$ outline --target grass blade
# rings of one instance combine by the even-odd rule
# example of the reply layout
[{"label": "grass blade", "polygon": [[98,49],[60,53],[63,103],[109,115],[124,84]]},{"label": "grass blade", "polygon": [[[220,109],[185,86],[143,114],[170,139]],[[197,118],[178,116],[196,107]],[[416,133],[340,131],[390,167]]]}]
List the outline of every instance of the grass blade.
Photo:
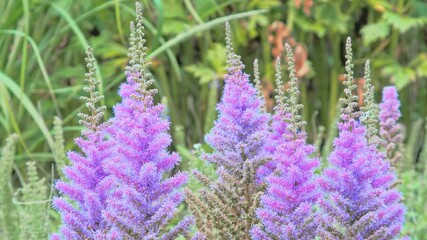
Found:
[{"label": "grass blade", "polygon": [[23,106],[25,107],[36,123],[45,137],[52,151],[54,148],[54,142],[52,137],[42,117],[38,112],[33,104],[26,94],[21,95],[22,90],[21,89],[10,77],[6,75],[2,72],[0,72],[0,81],[5,84],[8,89],[21,101]]},{"label": "grass blade", "polygon": [[155,50],[148,55],[147,58],[148,59],[154,58],[168,49],[180,43],[190,37],[196,34],[210,29],[220,24],[224,24],[225,22],[233,20],[247,17],[259,14],[265,13],[269,10],[262,9],[264,10],[257,10],[240,13],[222,17],[213,20],[193,27],[187,31],[178,35],[171,39]]},{"label": "grass blade", "polygon": [[33,49],[36,58],[43,76],[48,87],[50,95],[51,95],[57,114],[60,115],[60,113],[55,94],[54,93],[50,79],[45,66],[41,57],[41,55],[37,45],[33,39],[22,31],[14,30],[0,30],[0,33],[7,34],[15,35],[23,37],[29,42]]},{"label": "grass blade", "polygon": [[[60,6],[54,2],[50,2],[50,5],[63,17],[75,34],[79,40],[83,48],[83,53],[89,46],[89,44],[83,33],[73,18],[69,13]],[[104,91],[103,86],[104,85],[98,64],[96,60],[95,59],[95,64],[96,72],[95,72],[97,80],[100,81],[99,87],[99,91],[100,95],[104,95]],[[105,101],[103,98],[101,101],[101,105],[105,105]]]}]

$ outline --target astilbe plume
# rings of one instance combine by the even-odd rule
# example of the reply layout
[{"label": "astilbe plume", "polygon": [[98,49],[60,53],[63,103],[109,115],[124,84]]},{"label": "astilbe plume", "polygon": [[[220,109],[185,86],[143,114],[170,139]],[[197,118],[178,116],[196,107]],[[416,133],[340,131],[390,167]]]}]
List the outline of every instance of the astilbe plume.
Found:
[{"label": "astilbe plume", "polygon": [[112,142],[106,140],[103,131],[106,125],[101,123],[105,107],[97,105],[103,96],[96,91],[96,87],[99,81],[94,78],[95,66],[95,60],[93,54],[92,49],[88,47],[86,60],[88,70],[85,80],[89,85],[83,88],[90,95],[81,97],[85,101],[90,114],[85,114],[81,113],[77,115],[82,119],[78,121],[86,128],[82,132],[82,136],[74,140],[76,144],[80,149],[82,153],[72,151],[67,154],[72,164],[62,169],[66,178],[56,182],[55,186],[63,196],[54,198],[53,203],[54,208],[60,212],[62,219],[62,224],[58,233],[53,235],[51,239],[94,239],[105,230],[107,226],[106,222],[102,219],[101,210],[105,208],[106,195],[108,194],[108,185],[105,179],[107,175],[103,168],[104,161],[111,153]]},{"label": "astilbe plume", "polygon": [[380,118],[380,129],[379,134],[382,139],[382,145],[384,148],[387,157],[390,161],[393,167],[396,167],[397,163],[402,158],[402,154],[399,151],[398,147],[402,143],[403,137],[401,130],[401,126],[397,122],[401,115],[399,110],[400,104],[396,87],[393,86],[383,87],[382,97],[382,101],[380,105],[379,120]]},{"label": "astilbe plume", "polygon": [[341,120],[338,125],[339,135],[334,142],[334,148],[329,158],[330,167],[325,170],[323,178],[318,182],[325,193],[319,201],[319,206],[322,214],[321,225],[317,234],[323,239],[393,239],[397,237],[403,224],[405,208],[401,202],[402,198],[400,193],[390,188],[396,176],[390,169],[389,161],[385,161],[384,155],[376,150],[376,146],[367,142],[365,126],[358,119],[361,113],[355,110],[357,97],[352,94],[352,90],[356,87],[353,83],[351,41],[348,37],[346,47],[346,87],[345,92],[346,98],[341,99],[346,107],[341,110]]},{"label": "astilbe plume", "polygon": [[169,153],[167,149],[171,142],[171,138],[168,133],[169,125],[168,121],[162,118],[161,114],[164,108],[163,104],[154,104],[153,97],[156,93],[156,89],[147,89],[152,85],[153,81],[148,73],[147,68],[149,64],[146,60],[146,50],[143,30],[141,5],[136,2],[136,26],[131,22],[131,31],[129,55],[131,59],[126,71],[127,81],[120,86],[119,94],[123,100],[114,107],[114,116],[106,130],[109,134],[109,141],[113,142],[112,151],[117,153],[108,158],[104,166],[109,175],[108,180],[111,184],[111,189],[106,201],[107,207],[101,212],[109,228],[104,237],[111,239],[174,239],[181,234],[185,234],[193,222],[192,218],[188,217],[181,221],[171,230],[167,230],[167,225],[176,213],[176,208],[183,199],[183,195],[178,188],[187,182],[187,175],[180,173],[164,179],[175,166],[179,163],[180,159],[176,153]]},{"label": "astilbe plume", "polygon": [[[283,137],[284,134],[288,133],[288,123],[284,119],[289,116],[285,109],[287,106],[284,100],[285,95],[283,82],[281,79],[281,71],[280,56],[276,60],[276,94],[276,104],[274,108],[274,113],[271,119],[271,123],[269,126],[269,139],[266,144],[265,149],[270,155],[274,154],[278,146],[282,145],[285,142],[289,140]],[[262,179],[263,178],[271,174],[275,169],[275,161],[270,161],[258,168],[257,173],[258,177]]]},{"label": "astilbe plume", "polygon": [[[289,89],[288,88],[289,96],[285,96],[281,79],[277,78],[277,84],[278,98],[276,110],[280,112],[281,121],[287,123],[287,125],[281,125],[286,129],[277,129],[279,133],[284,133],[281,137],[281,141],[273,154],[273,161],[275,164],[275,173],[267,177],[268,188],[266,192],[261,198],[261,206],[256,213],[262,224],[253,228],[251,232],[253,239],[315,239],[317,227],[316,221],[313,216],[313,207],[320,195],[317,186],[314,175],[314,170],[319,164],[319,159],[310,157],[314,152],[314,146],[306,144],[306,134],[303,129],[305,122],[301,121],[301,117],[298,113],[303,105],[297,103],[299,95],[292,51],[289,45],[285,44],[288,54],[288,59],[290,76]],[[276,67],[279,71],[280,62],[276,61]]]},{"label": "astilbe plume", "polygon": [[258,184],[256,174],[259,167],[269,160],[269,156],[265,149],[268,132],[268,125],[269,115],[262,110],[261,102],[253,85],[249,83],[249,76],[242,71],[244,67],[239,57],[233,52],[230,27],[227,22],[226,31],[228,73],[225,77],[225,87],[221,101],[217,107],[219,115],[212,130],[206,137],[206,142],[213,148],[213,152],[202,156],[206,160],[218,165],[217,175],[219,179],[211,180],[197,171],[193,172],[196,178],[208,186],[200,191],[200,197],[186,190],[187,200],[190,209],[196,218],[196,224],[199,231],[194,238],[219,239],[250,239],[250,230],[256,221],[255,210],[259,201],[259,197],[263,191],[262,179]]}]

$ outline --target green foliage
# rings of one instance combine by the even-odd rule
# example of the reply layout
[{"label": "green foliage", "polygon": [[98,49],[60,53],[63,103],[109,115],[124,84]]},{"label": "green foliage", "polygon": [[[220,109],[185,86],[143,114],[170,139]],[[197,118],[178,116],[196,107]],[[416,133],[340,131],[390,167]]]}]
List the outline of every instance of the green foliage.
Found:
[{"label": "green foliage", "polygon": [[385,21],[386,22],[396,29],[401,33],[404,33],[410,29],[415,27],[422,28],[423,26],[427,24],[427,18],[417,18],[402,16],[398,14],[389,11],[385,13],[384,13],[383,17]]},{"label": "green foliage", "polygon": [[6,143],[1,152],[0,167],[0,235],[4,237],[5,240],[11,239],[12,240],[17,238],[18,230],[17,222],[18,224],[16,210],[12,203],[13,190],[11,188],[12,178],[12,174],[14,161],[13,157],[15,152],[15,145],[17,136],[13,134],[6,139]]},{"label": "green foliage", "polygon": [[46,239],[49,234],[49,222],[48,211],[50,207],[50,201],[48,198],[48,188],[45,179],[39,179],[35,162],[29,161],[27,164],[27,171],[28,179],[26,184],[22,188],[18,190],[19,202],[17,202],[19,209],[19,239],[33,240]]},{"label": "green foliage", "polygon": [[414,69],[410,67],[404,66],[392,59],[387,59],[383,58],[385,59],[380,59],[376,62],[376,66],[382,67],[382,69],[381,74],[382,74],[390,79],[396,86],[398,90],[401,90],[416,80],[416,73]]},{"label": "green foliage", "polygon": [[418,169],[426,175],[427,175],[427,119],[426,119],[424,124],[425,128],[424,129],[424,136],[423,143],[420,155],[419,167],[418,165],[417,169]]},{"label": "green foliage", "polygon": [[205,59],[206,64],[202,63],[188,66],[186,68],[187,71],[193,74],[193,76],[200,79],[198,84],[206,84],[212,81],[217,80],[223,79],[225,72],[226,74],[225,61],[226,63],[225,47],[221,44],[216,43],[211,46],[213,47],[209,49],[206,54],[206,61]]},{"label": "green foliage", "polygon": [[332,1],[325,1],[324,3],[320,3],[318,7],[316,7],[315,16],[316,20],[326,28],[330,28],[332,31],[340,33],[347,33],[349,25],[350,17],[340,10],[340,5],[335,3]]},{"label": "green foliage", "polygon": [[404,201],[407,207],[406,220],[402,233],[402,235],[408,235],[415,240],[419,240],[426,239],[427,233],[427,214],[424,214],[425,210],[427,207],[426,197],[427,195],[427,179],[425,174],[418,172],[414,170],[410,170],[405,172],[401,174],[402,184],[399,186],[405,198]]},{"label": "green foliage", "polygon": [[[407,139],[404,152],[404,156],[401,162],[402,164],[401,169],[404,170],[410,170],[415,168],[417,160],[417,156],[421,146],[422,140],[422,131],[420,131],[423,127],[423,120],[419,119],[415,121],[414,121],[412,127],[410,131],[407,135]],[[420,159],[421,161],[425,161],[425,159]]]},{"label": "green foliage", "polygon": [[[349,35],[354,41],[354,79],[362,78],[365,56],[371,60],[372,86],[376,86],[373,98],[377,99],[383,86],[394,84],[398,87],[401,102],[402,122],[409,133],[405,145],[405,156],[399,169],[403,176],[414,169],[422,172],[427,160],[427,140],[421,123],[427,115],[427,45],[425,39],[425,28],[427,24],[427,3],[423,0],[378,0],[352,1],[334,0],[314,1],[309,14],[294,5],[295,1],[261,0],[236,1],[222,0],[155,0],[142,2],[149,11],[143,21],[147,29],[146,37],[150,47],[147,57],[154,63],[150,68],[161,98],[167,100],[171,129],[175,129],[173,148],[183,155],[181,170],[198,169],[208,176],[216,169],[197,158],[200,152],[209,150],[203,142],[216,117],[216,108],[225,71],[224,45],[220,44],[224,36],[222,25],[228,20],[233,31],[236,51],[240,52],[246,66],[251,66],[254,59],[259,59],[259,71],[263,73],[262,83],[274,83],[274,59],[269,35],[276,36],[280,32],[271,32],[270,26],[276,21],[284,22],[293,40],[285,37],[278,42],[295,42],[305,47],[312,66],[312,74],[300,77],[301,101],[305,105],[302,120],[314,122],[304,127],[316,129],[320,126],[326,126],[319,133],[308,136],[318,147],[324,158],[332,147],[332,140],[336,134],[335,123],[341,106],[338,100],[343,86],[338,80],[345,66],[343,43]],[[118,84],[124,79],[122,73],[128,60],[126,37],[129,29],[121,25],[134,18],[133,1],[73,0],[56,1],[5,0],[0,3],[0,136],[15,134],[16,156],[3,158],[0,163],[3,169],[8,168],[9,174],[1,174],[2,187],[0,197],[7,205],[0,204],[1,216],[9,216],[7,224],[0,226],[0,236],[5,236],[3,227],[7,225],[19,225],[15,207],[10,207],[12,190],[24,186],[25,160],[35,160],[40,174],[48,180],[52,171],[61,174],[66,159],[63,151],[74,147],[72,139],[80,133],[76,115],[85,107],[78,99],[82,92],[84,65],[81,61],[86,47],[91,44],[96,50],[94,66],[102,65],[94,71],[94,77],[102,83],[96,90],[106,98],[102,100],[109,109],[118,101],[116,94]],[[420,239],[427,235],[420,226],[427,225],[421,220],[427,216],[417,202],[407,200],[408,209],[413,209],[407,230]],[[419,198],[427,196],[419,188],[425,185],[414,184],[424,176],[408,173],[411,177],[401,185],[408,197],[415,192]],[[190,189],[196,189],[202,186],[192,179]],[[0,141],[1,145],[10,146],[4,136]],[[7,165],[3,159],[11,159],[12,165]],[[106,119],[112,111],[105,111]],[[269,91],[263,86],[261,91]]]},{"label": "green foliage", "polygon": [[361,30],[361,33],[363,37],[363,41],[365,45],[369,45],[373,43],[378,40],[383,40],[390,35],[390,27],[388,23],[384,22],[377,22],[379,23],[375,23],[364,26]]},{"label": "green foliage", "polygon": [[[176,148],[185,163],[184,170],[188,171],[195,170],[199,171],[210,179],[214,179],[216,176],[215,172],[216,168],[215,165],[201,159],[200,156],[206,151],[210,151],[209,147],[205,144],[194,144],[194,150],[190,150],[189,148],[185,147],[185,139],[183,128],[182,126],[177,126],[175,129],[175,142]],[[203,184],[198,181],[193,176],[190,180],[187,186],[192,192],[196,192],[204,186]]]}]

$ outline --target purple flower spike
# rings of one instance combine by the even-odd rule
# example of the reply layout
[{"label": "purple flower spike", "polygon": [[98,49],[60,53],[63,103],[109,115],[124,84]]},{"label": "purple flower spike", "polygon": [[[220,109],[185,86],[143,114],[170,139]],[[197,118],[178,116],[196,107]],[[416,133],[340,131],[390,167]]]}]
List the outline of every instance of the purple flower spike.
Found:
[{"label": "purple flower spike", "polygon": [[[300,129],[306,124],[300,121],[301,116],[297,113],[302,106],[297,103],[299,95],[295,73],[293,54],[290,47],[287,43],[288,60],[290,75],[289,99],[285,96],[280,76],[276,78],[277,90],[276,125],[273,125],[276,135],[283,134],[280,138],[275,141],[279,144],[273,154],[273,161],[275,165],[275,170],[273,174],[267,177],[267,181],[268,187],[266,192],[261,198],[261,205],[256,213],[262,224],[253,228],[251,234],[254,239],[313,239],[316,235],[317,225],[313,212],[313,207],[320,195],[317,186],[314,175],[314,171],[319,165],[319,159],[310,157],[314,152],[314,147],[306,144],[306,133]],[[278,74],[280,71],[280,58],[277,58],[276,67]],[[287,124],[280,124],[280,121]],[[279,121],[277,117],[282,117]]]},{"label": "purple flower spike", "polygon": [[[82,97],[87,101],[87,105],[92,115],[84,114],[78,114],[82,118],[79,122],[87,128],[82,133],[82,137],[75,139],[77,146],[81,149],[82,153],[72,152],[68,152],[68,157],[71,161],[71,165],[64,168],[64,173],[68,181],[62,180],[56,182],[55,186],[61,193],[67,197],[58,197],[53,200],[53,205],[62,215],[63,223],[58,234],[52,235],[52,239],[76,239],[83,238],[94,239],[93,237],[96,233],[105,229],[106,225],[102,218],[101,212],[106,206],[106,202],[107,188],[102,187],[104,181],[107,175],[102,166],[104,162],[112,153],[111,151],[112,143],[105,140],[105,134],[102,132],[105,126],[99,123],[103,116],[103,111],[106,107],[100,107],[96,108],[96,104],[102,97],[95,92],[97,81],[94,77],[94,60],[92,49],[88,48],[87,53],[87,64],[89,71],[86,75],[85,81],[90,85],[84,89],[89,93],[90,97]],[[71,205],[71,201],[75,203]]]},{"label": "purple flower spike", "polygon": [[84,155],[72,152],[68,155],[74,165],[63,170],[70,182],[59,181],[55,187],[69,198],[61,197],[54,199],[54,205],[62,215],[63,224],[59,232],[51,237],[54,239],[174,239],[188,231],[194,222],[193,218],[187,216],[170,230],[168,226],[184,196],[179,188],[187,182],[187,174],[179,173],[171,176],[170,171],[181,161],[177,153],[169,153],[167,149],[171,142],[169,132],[169,122],[161,117],[164,106],[153,102],[153,97],[157,92],[153,89],[148,89],[153,82],[146,70],[149,64],[145,62],[146,50],[144,44],[141,7],[137,2],[137,25],[131,24],[130,53],[131,59],[126,71],[127,82],[122,84],[119,91],[122,101],[114,107],[114,117],[105,125],[99,125],[104,108],[95,108],[95,105],[101,98],[95,90],[96,81],[93,77],[94,73],[93,65],[94,61],[91,51],[88,51],[88,69],[87,80],[90,86],[85,88],[91,95],[85,98],[91,115],[81,114],[81,123],[88,129],[83,132],[83,137],[76,140]]},{"label": "purple flower spike", "polygon": [[127,82],[121,85],[119,93],[123,101],[114,107],[114,116],[106,130],[113,144],[113,150],[116,154],[108,159],[104,166],[113,185],[107,200],[107,207],[102,212],[103,216],[109,227],[107,235],[111,238],[124,239],[171,239],[188,231],[193,222],[192,218],[183,219],[173,230],[166,231],[165,227],[175,215],[177,206],[183,201],[183,193],[178,189],[187,182],[187,174],[179,173],[167,178],[171,171],[180,161],[178,154],[168,152],[167,148],[171,143],[171,138],[168,132],[169,128],[169,122],[161,116],[164,108],[163,104],[154,104],[153,97],[158,91],[149,88],[153,82],[146,70],[149,64],[145,60],[145,52],[142,21],[141,7],[137,2],[137,24],[136,29],[131,23],[131,46],[130,50],[131,60],[126,72]]},{"label": "purple flower spike", "polygon": [[268,140],[269,132],[268,126],[269,116],[262,108],[261,101],[254,86],[249,81],[249,76],[243,72],[243,66],[239,56],[233,52],[230,25],[226,23],[227,58],[228,72],[225,78],[225,86],[221,101],[217,106],[219,117],[211,131],[206,137],[206,141],[214,151],[203,155],[204,159],[217,164],[218,168],[217,172],[218,178],[213,181],[199,172],[195,171],[194,176],[207,186],[199,191],[201,195],[197,196],[189,190],[186,190],[186,200],[190,209],[196,218],[196,224],[199,231],[193,239],[249,239],[252,226],[256,221],[255,209],[263,190],[263,177],[257,176],[258,168],[272,159],[266,150],[266,144]]},{"label": "purple flower spike", "polygon": [[379,134],[383,141],[383,146],[385,150],[387,157],[391,162],[392,166],[395,167],[397,163],[402,157],[401,153],[397,150],[403,139],[401,131],[401,126],[397,122],[401,115],[399,110],[400,104],[398,97],[397,89],[394,86],[384,87],[383,92],[382,102],[380,105],[380,111],[379,115],[380,123],[380,129]]},{"label": "purple flower spike", "polygon": [[206,137],[206,142],[214,149],[214,153],[205,155],[206,159],[211,162],[217,163],[219,167],[224,167],[230,174],[243,175],[243,165],[246,160],[250,161],[259,160],[267,157],[266,146],[267,140],[269,115],[262,110],[262,103],[255,88],[249,81],[249,76],[242,71],[244,67],[240,60],[240,57],[234,53],[232,48],[231,39],[227,39],[227,53],[228,73],[225,77],[225,85],[221,101],[217,107],[219,116],[210,132]]},{"label": "purple flower spike", "polygon": [[341,100],[346,106],[341,113],[341,121],[338,126],[340,135],[334,140],[334,149],[329,157],[330,167],[325,170],[323,178],[318,182],[324,192],[324,196],[318,201],[321,212],[321,225],[318,231],[320,238],[327,239],[395,239],[399,234],[404,221],[405,208],[401,202],[402,198],[400,193],[391,187],[396,177],[390,169],[390,164],[385,159],[383,154],[378,152],[375,145],[369,145],[366,136],[366,127],[355,119],[361,114],[353,109],[357,105],[356,98],[352,94],[353,85],[351,45],[352,40],[348,39],[346,48],[347,52],[346,68],[347,72],[346,89],[345,91],[347,98]]}]

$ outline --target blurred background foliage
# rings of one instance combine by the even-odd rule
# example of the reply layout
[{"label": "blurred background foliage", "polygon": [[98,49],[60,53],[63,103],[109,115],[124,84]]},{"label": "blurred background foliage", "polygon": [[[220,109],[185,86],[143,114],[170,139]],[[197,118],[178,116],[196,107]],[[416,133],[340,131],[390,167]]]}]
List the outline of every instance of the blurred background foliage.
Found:
[{"label": "blurred background foliage", "polygon": [[[199,159],[197,154],[207,149],[203,142],[216,117],[215,105],[220,99],[225,69],[224,23],[230,21],[233,31],[236,51],[241,55],[249,74],[253,75],[252,62],[259,58],[264,94],[269,112],[273,106],[274,85],[273,58],[283,57],[284,43],[288,42],[295,50],[297,74],[300,79],[301,101],[305,106],[303,116],[308,123],[309,140],[319,147],[319,155],[331,148],[332,140],[336,133],[337,104],[342,88],[345,38],[349,36],[353,38],[355,71],[359,95],[362,99],[364,61],[370,59],[372,63],[372,79],[377,91],[376,96],[379,102],[381,87],[395,83],[400,92],[402,120],[406,130],[405,158],[398,170],[403,182],[400,186],[405,195],[408,211],[405,232],[415,239],[427,239],[427,200],[427,135],[426,131],[427,97],[427,2],[423,0],[147,0],[143,1],[149,58],[153,63],[151,70],[156,80],[160,100],[168,105],[165,115],[171,120],[171,133],[174,139],[172,148],[183,155],[182,171],[196,167],[211,175],[213,167]],[[6,137],[14,133],[17,143],[11,173],[11,180],[3,194],[15,194],[35,173],[28,174],[25,162],[34,160],[39,174],[50,183],[61,175],[60,167],[67,163],[63,152],[74,148],[73,138],[79,135],[81,129],[77,123],[76,114],[84,109],[80,100],[85,70],[84,51],[88,44],[94,48],[99,67],[96,76],[103,82],[99,90],[104,95],[109,117],[113,106],[119,99],[116,93],[119,85],[124,79],[123,71],[128,59],[127,54],[129,22],[134,19],[133,1],[75,0],[0,0],[0,140],[2,145],[6,145]],[[191,183],[191,188],[198,188],[197,183]],[[50,196],[55,193],[50,187]]]}]

